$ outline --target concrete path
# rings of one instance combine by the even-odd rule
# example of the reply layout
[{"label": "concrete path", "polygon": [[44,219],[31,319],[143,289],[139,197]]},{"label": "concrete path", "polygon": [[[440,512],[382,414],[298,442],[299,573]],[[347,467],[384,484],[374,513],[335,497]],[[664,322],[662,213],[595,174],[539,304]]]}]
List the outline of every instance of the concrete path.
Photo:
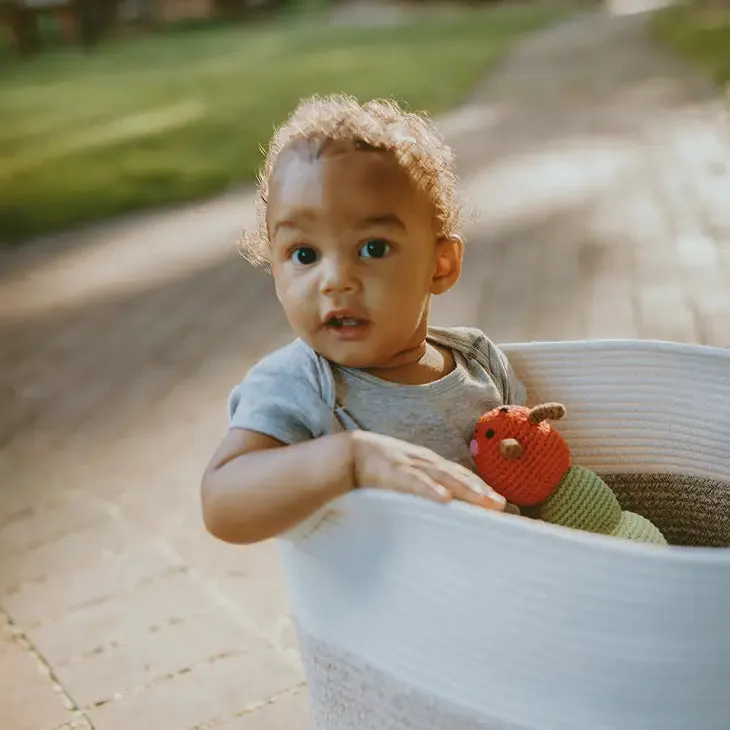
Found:
[{"label": "concrete path", "polygon": [[[197,491],[200,473],[226,426],[226,394],[257,358],[290,337],[266,275],[250,270],[234,251],[237,232],[251,220],[250,195],[236,192],[208,202],[107,225],[0,254],[0,638],[0,727],[16,730],[161,730],[306,730],[306,695],[275,548],[271,543],[244,549],[218,544],[201,528]],[[630,336],[730,345],[730,122],[711,89],[650,41],[643,18],[595,16],[574,20],[522,42],[464,107],[441,122],[458,153],[467,195],[482,213],[471,225],[464,281],[437,304],[436,323],[478,324],[497,340]]]}]

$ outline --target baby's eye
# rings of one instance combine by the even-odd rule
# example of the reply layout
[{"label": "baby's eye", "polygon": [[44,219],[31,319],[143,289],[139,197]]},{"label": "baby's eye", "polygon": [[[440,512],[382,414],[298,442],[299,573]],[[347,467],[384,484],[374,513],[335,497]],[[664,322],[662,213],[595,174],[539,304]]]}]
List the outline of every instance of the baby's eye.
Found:
[{"label": "baby's eye", "polygon": [[360,249],[360,255],[365,258],[384,258],[389,252],[391,247],[389,243],[382,239],[376,239],[366,242]]},{"label": "baby's eye", "polygon": [[310,265],[317,261],[318,257],[317,251],[313,248],[309,246],[303,246],[293,249],[290,255],[291,260],[298,264],[305,265],[305,266]]}]

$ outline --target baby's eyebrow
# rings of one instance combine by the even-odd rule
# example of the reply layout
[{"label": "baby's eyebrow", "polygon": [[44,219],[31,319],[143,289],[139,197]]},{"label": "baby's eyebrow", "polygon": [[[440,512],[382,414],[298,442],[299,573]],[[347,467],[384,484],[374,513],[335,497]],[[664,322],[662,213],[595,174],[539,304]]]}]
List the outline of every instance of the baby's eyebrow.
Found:
[{"label": "baby's eyebrow", "polygon": [[389,226],[398,228],[402,230],[406,230],[406,227],[402,220],[394,213],[386,213],[377,215],[369,216],[360,221],[360,226],[363,228],[378,226]]},{"label": "baby's eyebrow", "polygon": [[274,236],[279,229],[286,229],[301,230],[303,223],[310,223],[316,218],[311,212],[305,211],[298,211],[297,213],[275,223],[272,233]]}]

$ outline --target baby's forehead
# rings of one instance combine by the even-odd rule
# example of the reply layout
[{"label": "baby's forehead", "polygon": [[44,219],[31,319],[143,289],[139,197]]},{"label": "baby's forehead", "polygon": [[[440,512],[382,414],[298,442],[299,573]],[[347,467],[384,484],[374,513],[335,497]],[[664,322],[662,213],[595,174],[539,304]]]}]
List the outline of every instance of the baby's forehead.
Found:
[{"label": "baby's forehead", "polygon": [[349,141],[335,140],[325,145],[318,140],[311,141],[306,144],[289,147],[280,154],[270,179],[269,204],[293,197],[316,197],[323,189],[337,198],[348,192],[376,198],[386,195],[392,196],[394,202],[421,204],[428,198],[417,184],[411,173],[401,165],[394,153],[390,150],[370,147],[361,148]]},{"label": "baby's forehead", "polygon": [[361,162],[370,161],[369,167],[376,169],[383,175],[403,177],[406,181],[410,176],[407,170],[400,164],[394,150],[384,147],[376,147],[356,139],[314,138],[294,139],[280,151],[272,168],[271,180],[273,181],[307,165],[315,166],[323,162],[345,158]]}]

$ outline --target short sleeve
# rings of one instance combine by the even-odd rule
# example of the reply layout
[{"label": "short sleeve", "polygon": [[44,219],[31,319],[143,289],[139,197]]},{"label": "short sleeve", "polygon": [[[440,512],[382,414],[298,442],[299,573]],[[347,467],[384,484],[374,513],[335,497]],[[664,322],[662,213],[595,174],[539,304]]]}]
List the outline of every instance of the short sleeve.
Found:
[{"label": "short sleeve", "polygon": [[511,405],[525,405],[527,401],[527,393],[526,388],[522,381],[518,378],[506,354],[492,342],[488,340],[488,347],[490,351],[489,358],[494,376],[499,379],[503,396],[504,403]]},{"label": "short sleeve", "polygon": [[474,338],[472,346],[480,361],[487,366],[491,375],[496,382],[501,392],[504,405],[525,405],[527,401],[526,387],[518,377],[512,365],[504,351],[479,330],[472,330]]},{"label": "short sleeve", "polygon": [[468,327],[452,327],[448,328],[431,328],[431,335],[438,343],[460,350],[467,359],[474,358],[488,373],[498,387],[504,404],[515,405],[525,405],[527,401],[527,395],[526,388],[517,376],[509,360],[504,352],[479,329]]},{"label": "short sleeve", "polygon": [[266,357],[251,369],[244,378],[231,392],[228,401],[229,427],[251,430],[267,435],[288,445],[308,440],[324,435],[331,430],[333,415],[318,392],[317,383],[292,351],[282,350]]}]

